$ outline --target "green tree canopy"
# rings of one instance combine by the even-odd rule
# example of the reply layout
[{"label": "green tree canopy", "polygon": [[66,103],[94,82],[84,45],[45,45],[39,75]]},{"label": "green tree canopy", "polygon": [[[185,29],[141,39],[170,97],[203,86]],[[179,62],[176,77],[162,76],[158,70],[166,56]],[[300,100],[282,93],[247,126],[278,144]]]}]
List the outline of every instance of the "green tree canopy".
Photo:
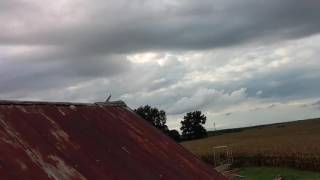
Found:
[{"label": "green tree canopy", "polygon": [[169,138],[170,137],[177,142],[181,142],[179,141],[181,140],[179,132],[177,130],[173,129],[174,130],[169,130],[168,133]]},{"label": "green tree canopy", "polygon": [[185,139],[196,139],[201,138],[207,136],[207,132],[205,128],[203,126],[206,122],[206,116],[200,111],[195,111],[187,113],[184,117],[184,120],[181,121],[181,125],[182,137]]},{"label": "green tree canopy", "polygon": [[157,128],[161,130],[166,133],[168,132],[168,128],[166,124],[166,115],[165,111],[161,110],[159,110],[155,107],[151,107],[148,105],[144,105],[146,106],[142,106],[134,110],[134,111],[144,119],[150,123]]}]

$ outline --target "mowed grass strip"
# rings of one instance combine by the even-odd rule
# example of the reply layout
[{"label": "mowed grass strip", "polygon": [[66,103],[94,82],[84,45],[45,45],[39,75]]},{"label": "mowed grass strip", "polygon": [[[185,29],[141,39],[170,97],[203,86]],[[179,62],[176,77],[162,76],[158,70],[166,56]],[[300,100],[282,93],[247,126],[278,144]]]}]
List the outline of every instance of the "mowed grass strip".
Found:
[{"label": "mowed grass strip", "polygon": [[[180,143],[185,147],[197,155],[210,162],[210,158],[213,159],[213,152],[212,148],[215,146],[227,145],[233,152],[236,161],[241,164],[251,165],[266,165],[290,167],[313,170],[320,170],[320,119],[314,119],[312,120],[307,120],[274,125],[243,130],[242,132],[222,134],[224,135],[213,136],[203,139],[188,141]],[[246,164],[245,160],[249,160]]]},{"label": "mowed grass strip", "polygon": [[241,170],[240,173],[244,178],[246,180],[271,180],[280,175],[281,176],[286,180],[320,180],[320,173],[315,172],[303,171],[285,168],[281,168],[263,167],[246,167]]}]

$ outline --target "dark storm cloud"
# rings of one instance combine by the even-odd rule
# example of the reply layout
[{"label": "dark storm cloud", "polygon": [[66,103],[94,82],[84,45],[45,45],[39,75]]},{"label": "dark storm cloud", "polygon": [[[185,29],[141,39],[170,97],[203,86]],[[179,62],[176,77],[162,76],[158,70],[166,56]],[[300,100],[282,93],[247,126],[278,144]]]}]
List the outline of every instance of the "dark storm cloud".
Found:
[{"label": "dark storm cloud", "polygon": [[0,94],[9,93],[15,91],[20,91],[24,92],[40,90],[64,88],[80,82],[83,82],[97,78],[110,78],[118,74],[119,72],[126,71],[130,68],[130,63],[122,56],[109,56],[107,57],[78,57],[77,61],[66,59],[65,60],[59,59],[51,59],[51,61],[23,61],[12,59],[12,62],[2,63],[1,66],[0,77],[1,75],[0,84],[4,85],[0,89]]},{"label": "dark storm cloud", "polygon": [[320,16],[319,10],[320,2],[316,0],[301,1],[297,0],[268,1],[256,0],[248,0],[239,2],[229,1],[192,1],[178,1],[171,4],[164,1],[134,1],[130,2],[124,1],[99,1],[95,3],[83,4],[87,7],[77,7],[88,11],[81,17],[75,16],[71,13],[66,15],[72,18],[83,18],[73,23],[62,23],[57,19],[56,23],[46,24],[41,17],[32,16],[24,20],[31,26],[35,26],[32,31],[26,30],[22,33],[10,32],[3,33],[0,37],[2,44],[49,44],[63,47],[68,51],[74,51],[78,53],[91,54],[111,52],[124,53],[159,49],[163,50],[182,49],[201,49],[233,45],[258,39],[268,39],[268,41],[278,41],[284,39],[292,39],[310,35],[319,32],[320,24],[318,20]]}]

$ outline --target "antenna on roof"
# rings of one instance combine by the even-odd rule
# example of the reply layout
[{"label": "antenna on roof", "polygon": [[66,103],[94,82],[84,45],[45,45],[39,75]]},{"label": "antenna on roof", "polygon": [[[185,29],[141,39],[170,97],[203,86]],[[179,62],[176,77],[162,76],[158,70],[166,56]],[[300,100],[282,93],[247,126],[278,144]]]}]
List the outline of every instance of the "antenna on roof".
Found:
[{"label": "antenna on roof", "polygon": [[111,94],[109,92],[109,95],[105,102],[107,103],[107,101],[108,103],[111,98]]}]

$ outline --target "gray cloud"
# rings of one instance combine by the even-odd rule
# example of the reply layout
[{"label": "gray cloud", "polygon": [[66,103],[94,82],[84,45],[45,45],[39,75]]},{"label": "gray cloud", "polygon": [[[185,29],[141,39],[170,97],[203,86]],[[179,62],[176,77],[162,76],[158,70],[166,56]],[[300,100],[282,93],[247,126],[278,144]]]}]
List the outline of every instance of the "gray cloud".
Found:
[{"label": "gray cloud", "polygon": [[267,108],[270,108],[268,109],[276,107],[278,105],[274,104],[269,105]]},{"label": "gray cloud", "polygon": [[300,106],[301,107],[306,108],[310,108],[308,107],[314,108],[318,110],[320,110],[320,100],[317,100],[317,101],[305,103]]},{"label": "gray cloud", "polygon": [[1,75],[0,84],[4,85],[0,89],[0,93],[6,94],[7,93],[17,92],[26,93],[29,91],[42,91],[46,89],[57,89],[74,85],[80,82],[88,81],[97,78],[102,78],[106,77],[110,78],[120,73],[121,72],[130,70],[130,63],[124,58],[120,56],[110,56],[105,59],[102,57],[83,59],[77,59],[76,62],[67,60],[66,61],[53,59],[50,61],[19,61],[11,60],[14,62],[6,62],[1,65],[0,77]]},{"label": "gray cloud", "polygon": [[[8,44],[48,44],[61,46],[75,50],[79,53],[95,53],[115,52],[124,53],[159,49],[163,50],[172,49],[200,49],[231,45],[256,39],[267,38],[271,41],[303,37],[319,32],[319,22],[320,14],[318,10],[320,3],[316,0],[309,0],[302,2],[298,0],[272,1],[258,1],[248,0],[241,2],[219,1],[175,1],[171,3],[164,1],[99,1],[90,4],[80,1],[65,5],[61,12],[37,2],[33,6],[28,3],[1,3],[7,8],[12,9],[8,12],[9,20],[14,20],[24,28],[28,26],[36,26],[33,28],[19,29],[20,33],[11,30],[15,27],[10,23],[4,27],[7,31],[0,36],[1,42]],[[20,14],[24,15],[21,21],[17,18]],[[43,10],[49,10],[48,14]]]}]

